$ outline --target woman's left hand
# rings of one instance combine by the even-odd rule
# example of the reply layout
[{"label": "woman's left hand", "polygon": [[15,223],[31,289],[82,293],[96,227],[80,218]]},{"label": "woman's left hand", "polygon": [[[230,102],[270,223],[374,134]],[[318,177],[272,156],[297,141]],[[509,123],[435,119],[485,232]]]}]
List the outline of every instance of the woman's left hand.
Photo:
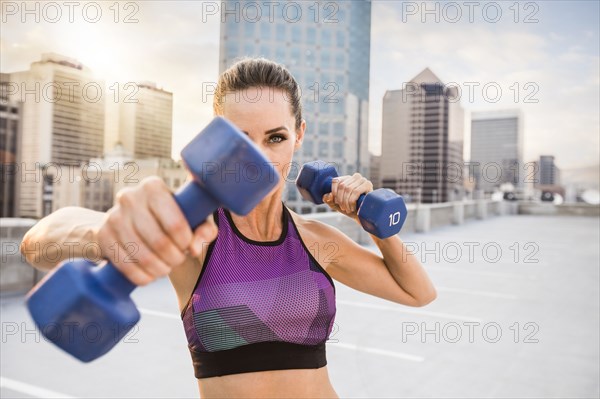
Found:
[{"label": "woman's left hand", "polygon": [[337,211],[358,221],[357,212],[357,201],[360,195],[373,191],[373,184],[359,173],[355,173],[351,176],[340,176],[332,180],[332,189],[331,193],[323,195],[323,200],[330,208]]}]

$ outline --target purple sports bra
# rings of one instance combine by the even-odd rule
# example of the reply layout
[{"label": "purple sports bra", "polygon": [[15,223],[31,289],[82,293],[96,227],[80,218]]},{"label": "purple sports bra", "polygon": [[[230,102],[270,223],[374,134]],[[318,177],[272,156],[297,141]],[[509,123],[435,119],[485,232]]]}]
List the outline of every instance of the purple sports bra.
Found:
[{"label": "purple sports bra", "polygon": [[336,312],[335,297],[335,287],[332,279],[313,257],[306,247],[287,208],[283,205],[282,223],[283,227],[281,235],[276,241],[262,242],[251,240],[241,234],[235,225],[228,210],[220,208],[213,214],[219,229],[217,237],[208,248],[203,267],[191,296],[181,315],[193,363],[196,378],[203,378],[248,372],[269,370],[319,368],[327,365],[325,343],[332,330]]}]

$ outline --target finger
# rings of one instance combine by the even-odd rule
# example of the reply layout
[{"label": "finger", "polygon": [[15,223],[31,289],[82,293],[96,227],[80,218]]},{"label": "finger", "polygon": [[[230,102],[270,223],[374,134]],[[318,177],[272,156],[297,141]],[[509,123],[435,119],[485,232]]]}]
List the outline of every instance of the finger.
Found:
[{"label": "finger", "polygon": [[338,212],[342,212],[341,208],[336,204],[332,202],[331,202],[328,204],[332,210]]},{"label": "finger", "polygon": [[134,284],[139,286],[143,286],[148,284],[154,280],[154,277],[143,270],[134,263],[128,262],[125,261],[123,254],[126,254],[125,246],[120,241],[114,229],[111,226],[107,225],[99,232],[98,238],[101,246],[110,250],[105,251],[104,256],[128,279]]},{"label": "finger", "polygon": [[200,256],[202,252],[204,246],[208,243],[212,242],[217,236],[218,232],[218,228],[215,223],[212,215],[210,215],[205,222],[201,224],[195,229],[193,241],[191,246],[192,254],[195,256]]},{"label": "finger", "polygon": [[169,192],[158,189],[157,192],[151,194],[148,199],[149,207],[161,227],[178,247],[182,251],[189,248],[193,237],[193,233],[183,213],[174,199],[173,195]]},{"label": "finger", "polygon": [[358,197],[354,192],[360,184],[362,176],[356,173],[347,180],[345,185],[344,196],[342,200],[346,209],[348,213],[354,212],[356,206],[356,202],[355,197],[358,198]]},{"label": "finger", "polygon": [[154,248],[148,247],[144,241],[137,233],[132,223],[125,222],[120,225],[117,234],[120,242],[125,244],[126,254],[123,258],[122,264],[129,263],[142,270],[155,278],[166,276],[171,271],[171,267],[167,264],[159,257]]},{"label": "finger", "polygon": [[344,198],[347,203],[348,210],[352,213],[356,211],[357,201],[361,194],[363,193],[361,189],[363,185],[362,178],[351,184],[348,188],[348,195]]},{"label": "finger", "polygon": [[161,227],[153,215],[149,212],[141,213],[134,212],[133,220],[133,224],[135,231],[141,238],[148,248],[166,264],[171,267],[183,263],[186,257],[185,253],[177,246]]},{"label": "finger", "polygon": [[331,193],[327,193],[323,195],[322,200],[324,203],[330,207],[330,209],[335,210],[332,200],[333,196]]},{"label": "finger", "polygon": [[337,211],[338,209],[334,202],[333,194],[332,193],[328,193],[323,195],[323,202],[329,206],[331,210]]},{"label": "finger", "polygon": [[345,183],[349,176],[338,176],[332,180],[332,201],[337,207],[339,209],[343,211],[342,203],[341,201],[344,195]]},{"label": "finger", "polygon": [[339,185],[340,179],[339,177],[336,177],[332,179],[331,193],[331,197],[330,197],[333,202],[335,202],[337,190]]},{"label": "finger", "polygon": [[337,195],[338,195],[336,202],[339,205],[343,212],[347,213],[350,212],[350,208],[348,198],[351,193],[351,186],[356,179],[354,176],[348,176],[343,180],[339,182]]}]

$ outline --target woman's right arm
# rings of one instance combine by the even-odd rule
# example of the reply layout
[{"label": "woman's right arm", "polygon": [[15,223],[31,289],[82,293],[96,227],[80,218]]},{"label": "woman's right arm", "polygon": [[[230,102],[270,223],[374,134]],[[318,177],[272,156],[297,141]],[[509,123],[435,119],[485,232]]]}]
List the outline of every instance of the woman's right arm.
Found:
[{"label": "woman's right arm", "polygon": [[117,193],[115,205],[105,213],[74,207],[65,207],[42,219],[27,232],[21,245],[21,251],[33,266],[42,270],[50,270],[63,260],[69,258],[83,257],[96,260],[104,258],[110,260],[113,265],[131,281],[138,286],[144,286],[160,277],[168,276],[173,268],[184,263],[189,256],[200,256],[205,242],[210,242],[216,238],[217,228],[211,216],[193,231],[178,206],[171,191],[159,177],[152,176],[143,180],[138,186],[124,188]]},{"label": "woman's right arm", "polygon": [[84,257],[91,259],[98,259],[102,257],[95,236],[105,217],[105,213],[79,207],[69,206],[58,210],[38,221],[25,235],[21,243],[20,250],[29,264],[42,271],[49,271],[63,260]]}]

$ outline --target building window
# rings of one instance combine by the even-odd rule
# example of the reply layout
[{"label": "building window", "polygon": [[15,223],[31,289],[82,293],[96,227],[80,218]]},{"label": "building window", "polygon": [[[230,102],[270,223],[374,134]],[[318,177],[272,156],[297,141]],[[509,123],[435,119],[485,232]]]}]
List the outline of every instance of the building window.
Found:
[{"label": "building window", "polygon": [[256,23],[251,21],[245,21],[244,24],[244,35],[245,33],[246,37],[250,37],[254,36],[255,28]]},{"label": "building window", "polygon": [[248,56],[253,56],[254,54],[254,47],[253,45],[248,43],[248,44],[245,45],[245,55]]},{"label": "building window", "polygon": [[276,27],[277,40],[282,41],[284,41],[286,37],[286,25],[284,24],[278,24]]},{"label": "building window", "polygon": [[314,153],[314,143],[313,141],[309,139],[310,140],[305,140],[302,145],[302,151],[304,156],[309,157],[313,157]]},{"label": "building window", "polygon": [[336,46],[339,48],[344,48],[345,46],[346,36],[344,31],[340,31],[336,32]]},{"label": "building window", "polygon": [[261,53],[260,55],[266,58],[270,58],[270,50],[268,46],[264,45],[262,45],[261,48]]},{"label": "building window", "polygon": [[321,30],[321,42],[322,46],[326,47],[331,46],[332,42],[332,34],[330,30],[328,29],[325,29]]},{"label": "building window", "polygon": [[334,136],[339,137],[341,137],[345,136],[345,126],[343,122],[336,122],[334,123],[333,124],[333,132]]},{"label": "building window", "polygon": [[316,44],[316,29],[313,27],[309,27],[307,30],[307,40],[308,44],[312,45]]},{"label": "building window", "polygon": [[322,158],[324,157],[328,157],[328,142],[324,141],[320,141],[319,144],[319,151],[318,156]]},{"label": "building window", "polygon": [[[307,84],[309,87],[313,85],[317,82],[316,79],[316,74],[312,71],[310,71],[306,73],[306,76]],[[314,95],[315,94],[312,90],[316,89],[316,87],[311,90],[312,89],[308,89],[312,91],[307,92],[307,95],[310,95],[312,100],[314,101],[315,100]]]},{"label": "building window", "polygon": [[266,40],[270,39],[271,35],[271,24],[264,22],[261,25],[261,39]]},{"label": "building window", "polygon": [[331,59],[329,51],[322,51],[321,54],[321,62],[320,67],[323,69],[327,69],[331,68],[331,64],[330,59]]},{"label": "building window", "polygon": [[339,24],[340,22],[340,24],[345,21],[346,17],[346,12],[343,6],[340,8],[335,16],[335,20],[336,18]]},{"label": "building window", "polygon": [[338,98],[340,97],[336,98],[337,102],[335,103],[333,103],[334,109],[334,114],[339,115],[344,115],[345,113],[345,102],[343,98]]},{"label": "building window", "polygon": [[291,38],[293,42],[297,44],[302,42],[302,30],[300,26],[294,25],[293,27],[292,25],[292,30],[291,32],[292,36]]},{"label": "building window", "polygon": [[315,55],[314,50],[307,49],[305,53],[305,63],[307,67],[311,67],[315,66]]},{"label": "building window", "polygon": [[227,26],[227,34],[231,36],[237,35],[239,32],[239,27],[238,29],[239,24],[237,23],[228,23]]},{"label": "building window", "polygon": [[285,59],[286,53],[285,48],[279,45],[280,46],[277,46],[275,54],[277,63],[278,62],[283,62]]},{"label": "building window", "polygon": [[321,123],[319,127],[319,136],[324,137],[330,136],[329,135],[329,125],[325,123]]},{"label": "building window", "polygon": [[333,143],[333,157],[336,158],[343,158],[343,144],[341,141],[337,141]]},{"label": "building window", "polygon": [[[308,113],[311,113],[315,111],[315,103],[314,98],[312,95],[308,95],[303,102],[303,106],[304,110]],[[309,91],[310,89],[305,88],[304,92],[306,92],[310,93]]]},{"label": "building window", "polygon": [[293,65],[297,65],[301,63],[302,62],[301,58],[301,54],[300,49],[296,46],[297,47],[293,47],[291,51],[291,64]]}]

